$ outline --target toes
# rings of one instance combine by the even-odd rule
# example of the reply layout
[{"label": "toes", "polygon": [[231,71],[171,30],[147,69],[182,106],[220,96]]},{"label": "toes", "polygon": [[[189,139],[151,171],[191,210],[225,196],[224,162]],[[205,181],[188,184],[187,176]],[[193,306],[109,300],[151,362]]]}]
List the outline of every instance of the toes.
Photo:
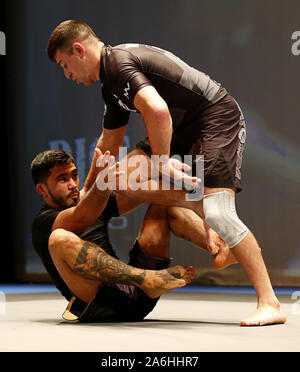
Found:
[{"label": "toes", "polygon": [[190,282],[194,277],[196,272],[196,271],[195,267],[191,266],[190,266],[186,268],[186,273],[185,277],[187,277]]}]

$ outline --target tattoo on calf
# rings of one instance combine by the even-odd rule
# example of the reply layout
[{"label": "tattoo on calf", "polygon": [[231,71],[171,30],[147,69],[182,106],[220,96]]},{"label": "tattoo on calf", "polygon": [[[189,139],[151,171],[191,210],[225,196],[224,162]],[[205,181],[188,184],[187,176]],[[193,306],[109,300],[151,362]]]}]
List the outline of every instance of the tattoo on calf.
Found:
[{"label": "tattoo on calf", "polygon": [[141,285],[145,279],[146,271],[140,269],[141,272],[137,274],[132,272],[134,269],[130,266],[125,264],[111,256],[98,246],[89,242],[85,242],[80,250],[73,268],[74,272],[87,279],[98,280],[105,282],[121,283],[126,284]]}]

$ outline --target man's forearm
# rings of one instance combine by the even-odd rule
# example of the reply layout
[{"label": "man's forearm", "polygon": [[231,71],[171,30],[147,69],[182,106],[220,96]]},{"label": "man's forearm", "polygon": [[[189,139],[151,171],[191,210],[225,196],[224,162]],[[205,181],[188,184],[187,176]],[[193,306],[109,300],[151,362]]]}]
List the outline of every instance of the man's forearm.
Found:
[{"label": "man's forearm", "polygon": [[[117,159],[119,153],[119,149],[123,142],[123,138],[126,131],[126,126],[125,126],[112,130],[103,129],[103,131],[97,143],[96,147],[100,149],[103,154],[107,151]],[[96,152],[93,157],[92,163],[84,184],[83,190],[84,194],[89,190],[94,183],[99,172],[99,168],[96,166],[97,156]]]},{"label": "man's forearm", "polygon": [[81,232],[95,221],[105,208],[111,191],[108,189],[103,191],[99,191],[95,183],[88,192],[86,196],[75,206],[62,211],[57,217],[53,225],[52,231],[58,228],[62,228],[69,231],[73,232],[77,234]]},{"label": "man's forearm", "polygon": [[76,207],[75,216],[77,220],[86,222],[84,223],[88,226],[93,223],[98,216],[102,213],[106,206],[108,200],[111,193],[111,190],[107,188],[106,190],[99,190],[94,182],[87,195],[84,199],[80,201]]},{"label": "man's forearm", "polygon": [[151,150],[152,155],[163,155],[170,156],[170,145],[172,137],[172,121],[170,116],[168,112],[163,112],[161,113],[149,115],[149,117],[144,117],[145,124],[147,128]]},{"label": "man's forearm", "polygon": [[157,91],[153,86],[147,86],[138,91],[134,99],[134,105],[142,115],[146,126],[152,152],[155,155],[170,155],[170,145],[173,131],[172,120],[167,104]]},{"label": "man's forearm", "polygon": [[[99,170],[96,166],[96,162],[98,157],[96,153],[94,152],[92,163],[87,176],[84,184],[83,189],[84,194],[87,193],[95,182]],[[98,148],[103,152],[102,147],[103,149],[103,144],[102,135],[101,135],[97,143],[96,147]]]},{"label": "man's forearm", "polygon": [[140,204],[145,203],[161,205],[170,206],[174,206],[186,208],[193,209],[193,202],[187,201],[186,197],[189,193],[186,189],[179,190],[175,190],[173,184],[167,185],[170,187],[164,190],[162,185],[162,181],[153,180],[149,180],[141,183],[139,188],[131,189],[130,186],[125,190],[117,190],[117,195],[119,195],[135,200],[137,204],[140,203]]},{"label": "man's forearm", "polygon": [[89,190],[94,183],[96,179],[98,172],[96,165],[97,156],[94,154],[93,156],[92,163],[87,176],[82,190],[85,195]]}]

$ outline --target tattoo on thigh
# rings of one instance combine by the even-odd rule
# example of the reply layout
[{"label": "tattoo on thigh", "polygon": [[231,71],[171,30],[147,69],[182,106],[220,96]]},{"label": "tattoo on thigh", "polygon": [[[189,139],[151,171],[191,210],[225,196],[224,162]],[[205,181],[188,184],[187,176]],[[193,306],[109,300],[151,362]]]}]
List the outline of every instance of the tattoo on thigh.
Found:
[{"label": "tattoo on thigh", "polygon": [[105,282],[110,282],[128,284],[138,285],[142,284],[145,278],[146,272],[147,271],[139,269],[138,272],[132,272],[137,270],[132,267],[127,265],[106,253],[101,247],[89,242],[84,242],[84,243],[80,250],[73,268],[74,272],[87,279],[98,280]]}]

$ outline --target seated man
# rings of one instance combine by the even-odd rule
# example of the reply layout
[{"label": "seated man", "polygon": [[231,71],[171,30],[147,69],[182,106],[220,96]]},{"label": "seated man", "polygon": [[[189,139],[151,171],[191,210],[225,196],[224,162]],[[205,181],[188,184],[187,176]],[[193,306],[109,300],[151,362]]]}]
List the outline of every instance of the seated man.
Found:
[{"label": "seated man", "polygon": [[[31,165],[32,176],[38,193],[43,197],[45,204],[32,224],[32,233],[33,245],[57,288],[70,303],[64,315],[64,319],[86,321],[140,321],[153,309],[162,293],[185,285],[191,281],[195,272],[193,267],[176,266],[168,268],[170,261],[168,257],[169,241],[169,232],[168,213],[174,231],[184,237],[180,229],[184,224],[175,222],[180,214],[191,213],[201,221],[193,212],[179,208],[169,209],[163,206],[149,206],[140,234],[131,251],[128,265],[119,261],[109,241],[107,226],[111,217],[126,213],[140,204],[122,195],[117,195],[109,190],[100,191],[96,182],[80,199],[78,172],[72,156],[61,150],[48,150],[37,155]],[[116,172],[116,165],[108,165],[110,172]],[[225,257],[220,264],[224,266],[231,263]],[[205,234],[202,230],[202,245],[205,245]],[[186,223],[191,219],[187,218]]]}]

